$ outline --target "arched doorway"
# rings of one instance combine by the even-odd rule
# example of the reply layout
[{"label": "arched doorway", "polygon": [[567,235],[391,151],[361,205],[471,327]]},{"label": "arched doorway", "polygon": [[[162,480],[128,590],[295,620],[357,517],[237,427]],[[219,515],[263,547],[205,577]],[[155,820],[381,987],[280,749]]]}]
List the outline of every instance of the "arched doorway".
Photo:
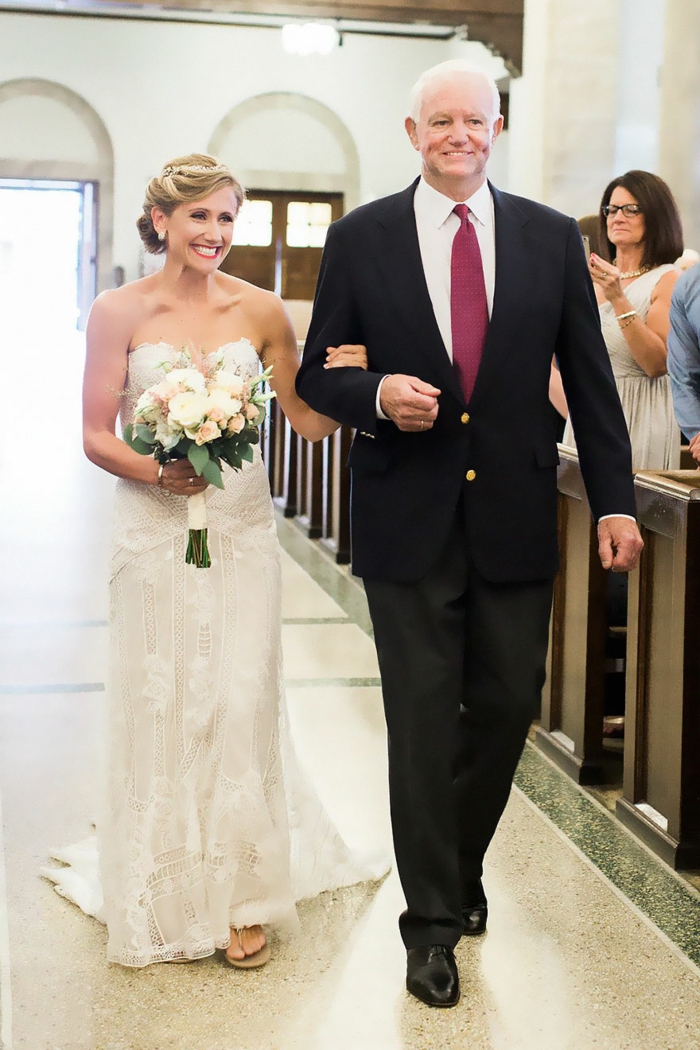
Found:
[{"label": "arched doorway", "polygon": [[359,162],[357,148],[346,126],[333,111],[313,98],[284,91],[255,96],[239,104],[221,121],[210,139],[209,150],[228,164],[249,192],[234,233],[234,246],[222,268],[263,287],[274,289],[287,300],[308,300],[312,298],[327,226],[359,201]]},{"label": "arched doorway", "polygon": [[43,79],[23,78],[0,83],[0,138],[3,144],[0,175],[6,186],[46,188],[55,193],[63,186],[82,195],[81,254],[79,269],[82,276],[78,294],[78,305],[83,323],[94,292],[111,286],[114,191],[114,164],[111,140],[101,117],[84,98],[61,84]]}]

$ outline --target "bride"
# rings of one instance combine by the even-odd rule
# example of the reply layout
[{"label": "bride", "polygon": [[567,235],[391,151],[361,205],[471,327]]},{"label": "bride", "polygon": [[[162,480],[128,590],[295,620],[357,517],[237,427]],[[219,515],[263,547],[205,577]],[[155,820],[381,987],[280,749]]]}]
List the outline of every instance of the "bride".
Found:
[{"label": "bride", "polygon": [[[114,432],[118,413],[125,426],[142,391],[164,377],[158,366],[187,348],[195,362],[221,351],[226,369],[251,378],[263,366],[272,368],[272,386],[293,429],[309,440],[320,440],[338,427],[299,400],[293,386],[299,362],[295,337],[280,298],[217,269],[231,245],[233,224],[245,194],[228,169],[211,156],[196,154],[172,160],[149,184],[138,228],[147,251],[166,254],[163,270],[98,297],[89,316],[84,390],[84,447],[89,460],[118,477],[110,581],[110,745],[107,809],[98,825],[99,876],[105,901],[96,911],[108,928],[108,960],[127,966],[198,959],[224,948],[226,961],[241,968],[262,965],[270,957],[263,924],[295,922],[295,900],[382,874],[351,855],[298,768],[285,718],[281,663],[280,560],[267,476],[259,454],[238,473],[224,466],[225,488],[206,492],[211,569],[186,566],[187,497],[207,487],[186,459],[159,464],[131,450]],[[367,366],[363,346],[330,349],[327,367]],[[70,868],[50,872],[60,891],[74,897]]]}]

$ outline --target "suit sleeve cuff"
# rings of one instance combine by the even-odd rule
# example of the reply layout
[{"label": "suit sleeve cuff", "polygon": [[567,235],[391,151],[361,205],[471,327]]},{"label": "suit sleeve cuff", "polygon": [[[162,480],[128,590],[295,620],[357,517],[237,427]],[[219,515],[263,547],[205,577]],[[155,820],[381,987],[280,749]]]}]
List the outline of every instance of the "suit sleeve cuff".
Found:
[{"label": "suit sleeve cuff", "polygon": [[376,415],[379,420],[388,420],[389,418],[383,411],[381,407],[381,391],[384,381],[390,376],[384,375],[378,384],[376,395]]},{"label": "suit sleeve cuff", "polygon": [[636,523],[636,518],[630,515],[626,514],[609,514],[605,515],[598,519],[598,524],[603,521],[613,517],[622,518],[632,521]]}]

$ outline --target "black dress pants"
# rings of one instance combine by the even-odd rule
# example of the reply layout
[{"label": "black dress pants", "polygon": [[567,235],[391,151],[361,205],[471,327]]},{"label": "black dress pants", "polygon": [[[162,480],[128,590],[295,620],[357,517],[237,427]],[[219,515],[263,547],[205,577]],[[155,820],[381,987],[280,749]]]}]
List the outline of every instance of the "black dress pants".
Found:
[{"label": "black dress pants", "polygon": [[432,944],[455,946],[462,934],[461,905],[465,886],[481,877],[483,858],[506,804],[514,774],[532,720],[537,711],[544,678],[553,581],[496,585],[482,578],[472,564],[466,544],[463,511],[460,507],[447,543],[430,573],[417,583],[406,584],[364,579],[375,635],[388,731],[391,817],[398,869],[408,907],[398,923],[406,948]]}]

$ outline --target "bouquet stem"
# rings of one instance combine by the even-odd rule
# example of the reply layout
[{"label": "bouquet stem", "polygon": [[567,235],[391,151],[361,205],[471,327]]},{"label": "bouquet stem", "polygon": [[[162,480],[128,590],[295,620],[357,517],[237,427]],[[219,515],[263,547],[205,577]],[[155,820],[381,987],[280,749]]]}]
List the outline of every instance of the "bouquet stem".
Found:
[{"label": "bouquet stem", "polygon": [[189,529],[188,544],[186,554],[186,563],[192,564],[196,567],[211,568],[211,560],[208,547],[207,530],[206,500],[204,492],[188,497],[188,521]]},{"label": "bouquet stem", "polygon": [[207,568],[211,567],[211,560],[208,547],[207,534],[207,529],[197,530],[190,529],[186,554],[186,563],[192,564],[196,567],[202,567]]}]

